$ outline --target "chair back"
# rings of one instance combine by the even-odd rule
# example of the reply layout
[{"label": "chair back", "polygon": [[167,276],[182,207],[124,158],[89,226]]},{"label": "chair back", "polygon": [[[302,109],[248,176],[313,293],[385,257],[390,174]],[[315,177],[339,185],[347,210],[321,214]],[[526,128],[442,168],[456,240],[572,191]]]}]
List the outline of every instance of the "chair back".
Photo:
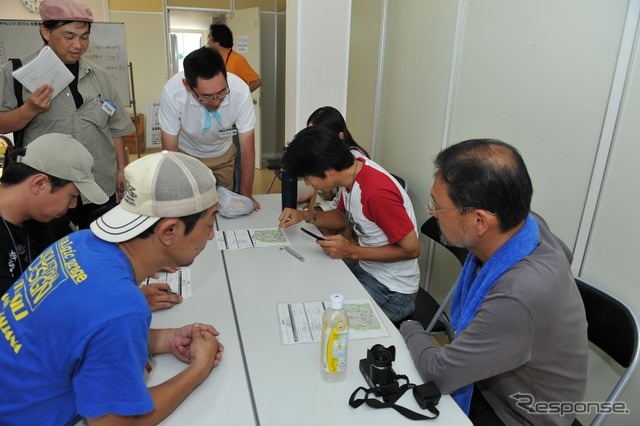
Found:
[{"label": "chair back", "polygon": [[428,237],[444,247],[452,253],[458,259],[461,264],[464,264],[468,254],[468,250],[464,248],[450,246],[443,243],[441,238],[442,234],[438,225],[436,217],[431,216],[428,220],[427,219],[421,227],[421,232]]},{"label": "chair back", "polygon": [[[618,400],[630,381],[640,362],[640,353],[638,346],[640,339],[640,322],[635,312],[626,304],[605,291],[591,284],[580,278],[574,278],[584,304],[588,328],[587,332],[589,341],[598,347],[625,369],[623,374],[616,384],[606,401],[612,403]],[[607,413],[599,413],[590,425],[598,425],[602,424]]]},{"label": "chair back", "polygon": [[406,192],[408,193],[408,185],[406,181],[402,178],[399,176],[392,173],[389,174],[400,184],[400,185],[405,191]]},{"label": "chair back", "polygon": [[[413,314],[408,318],[419,321],[425,326],[425,332],[429,334],[446,334],[452,341],[455,334],[444,311],[447,305],[451,299],[455,290],[456,284],[455,280],[451,287],[440,305],[423,287],[419,288],[416,300],[416,307]],[[430,217],[421,227],[421,232],[428,237],[444,247],[448,250],[463,264],[466,259],[468,253],[467,249],[450,246],[442,243],[441,232],[435,217]]]}]

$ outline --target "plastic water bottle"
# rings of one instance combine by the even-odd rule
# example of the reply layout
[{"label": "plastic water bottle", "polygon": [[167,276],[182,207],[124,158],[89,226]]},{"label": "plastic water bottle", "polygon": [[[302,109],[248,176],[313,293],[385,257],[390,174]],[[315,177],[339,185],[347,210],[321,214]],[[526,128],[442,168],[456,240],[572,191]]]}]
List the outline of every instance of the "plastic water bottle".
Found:
[{"label": "plastic water bottle", "polygon": [[344,296],[340,294],[332,294],[330,297],[330,306],[323,312],[322,322],[321,345],[320,351],[321,361],[321,370],[323,379],[327,382],[338,382],[344,380],[346,375],[347,357],[347,347],[349,324],[349,319],[347,314],[343,307]]}]

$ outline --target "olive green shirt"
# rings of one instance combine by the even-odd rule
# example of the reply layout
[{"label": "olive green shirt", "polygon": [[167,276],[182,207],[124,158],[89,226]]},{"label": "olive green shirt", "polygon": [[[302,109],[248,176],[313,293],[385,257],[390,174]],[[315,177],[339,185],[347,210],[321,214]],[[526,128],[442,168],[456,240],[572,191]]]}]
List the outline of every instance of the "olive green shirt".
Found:
[{"label": "olive green shirt", "polygon": [[[62,90],[53,100],[49,111],[38,114],[25,129],[24,142],[26,146],[40,135],[51,133],[69,134],[83,144],[94,157],[95,165],[95,180],[108,196],[114,195],[117,177],[117,163],[113,138],[125,136],[135,130],[125,107],[118,97],[116,90],[105,71],[82,57],[79,62],[78,90],[83,98],[83,105],[77,109],[69,87]],[[0,68],[0,113],[13,110],[17,107],[12,74],[13,66],[10,61]],[[117,110],[111,116],[101,109],[102,103],[108,99],[115,105]],[[34,59],[38,52],[21,59],[23,65]],[[25,101],[31,93],[23,87],[23,100]],[[83,196],[83,202],[88,202]]]}]

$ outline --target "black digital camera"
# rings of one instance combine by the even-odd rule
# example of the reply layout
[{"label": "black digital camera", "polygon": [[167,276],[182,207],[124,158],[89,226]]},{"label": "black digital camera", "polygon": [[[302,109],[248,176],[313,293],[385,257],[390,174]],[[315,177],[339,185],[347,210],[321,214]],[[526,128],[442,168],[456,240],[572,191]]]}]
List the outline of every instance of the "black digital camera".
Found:
[{"label": "black digital camera", "polygon": [[382,396],[384,400],[398,391],[400,386],[398,382],[396,373],[392,368],[392,363],[395,359],[395,348],[393,345],[386,348],[382,345],[376,343],[372,348],[367,350],[367,359],[360,359],[359,368],[370,388],[374,389],[375,396]]}]

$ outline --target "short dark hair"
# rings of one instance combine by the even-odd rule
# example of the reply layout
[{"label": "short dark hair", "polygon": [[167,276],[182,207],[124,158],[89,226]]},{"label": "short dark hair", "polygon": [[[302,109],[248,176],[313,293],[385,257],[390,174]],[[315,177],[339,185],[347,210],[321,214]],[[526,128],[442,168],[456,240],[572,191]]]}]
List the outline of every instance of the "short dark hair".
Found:
[{"label": "short dark hair", "polygon": [[[177,218],[184,223],[185,227],[184,234],[185,236],[191,233],[195,227],[197,221],[208,211],[204,209],[204,211],[186,216]],[[154,225],[144,231],[134,238],[139,238],[144,239],[148,237],[153,234],[157,225],[161,221],[157,221]]]},{"label": "short dark hair", "polygon": [[227,71],[222,56],[214,49],[205,46],[195,50],[188,54],[183,61],[184,69],[184,75],[187,82],[192,88],[197,87],[197,79],[201,78],[205,80],[209,80],[219,74],[222,74],[226,82],[227,79]]},{"label": "short dark hair", "polygon": [[439,177],[446,183],[449,197],[457,207],[479,208],[493,213],[499,218],[501,231],[508,231],[522,222],[529,213],[533,192],[532,183],[523,159],[516,148],[499,140],[487,139],[473,139],[454,144],[438,154],[434,162],[436,169],[435,176]]},{"label": "short dark hair", "polygon": [[[62,20],[51,20],[42,22],[43,27],[51,31],[73,22],[80,22],[88,24],[88,30],[90,34],[91,28],[91,22],[82,21]],[[47,41],[41,34],[41,37],[45,45],[49,45]]]},{"label": "short dark hair", "polygon": [[229,48],[233,48],[233,36],[232,32],[228,26],[224,24],[212,24],[210,27],[210,33],[211,37],[214,42],[218,42],[222,47]]},{"label": "short dark hair", "polygon": [[350,149],[355,149],[367,157],[370,157],[367,151],[358,144],[356,142],[352,136],[341,113],[336,108],[329,106],[325,106],[317,109],[311,114],[307,121],[307,126],[318,126],[327,128],[333,131],[338,135],[341,131],[344,135],[344,141]]},{"label": "short dark hair", "polygon": [[11,152],[8,166],[4,169],[2,174],[0,177],[0,184],[8,186],[19,184],[23,182],[28,178],[37,174],[42,174],[46,175],[51,183],[51,192],[54,192],[72,182],[71,181],[59,178],[40,171],[30,166],[16,161],[17,156],[24,156],[28,147],[23,147],[14,149]]},{"label": "short dark hair", "polygon": [[346,144],[339,138],[337,133],[324,127],[314,126],[303,129],[295,135],[291,143],[286,147],[282,162],[284,168],[290,177],[303,178],[309,176],[324,178],[326,171],[333,169],[337,171],[342,171],[352,166],[355,161]]}]

